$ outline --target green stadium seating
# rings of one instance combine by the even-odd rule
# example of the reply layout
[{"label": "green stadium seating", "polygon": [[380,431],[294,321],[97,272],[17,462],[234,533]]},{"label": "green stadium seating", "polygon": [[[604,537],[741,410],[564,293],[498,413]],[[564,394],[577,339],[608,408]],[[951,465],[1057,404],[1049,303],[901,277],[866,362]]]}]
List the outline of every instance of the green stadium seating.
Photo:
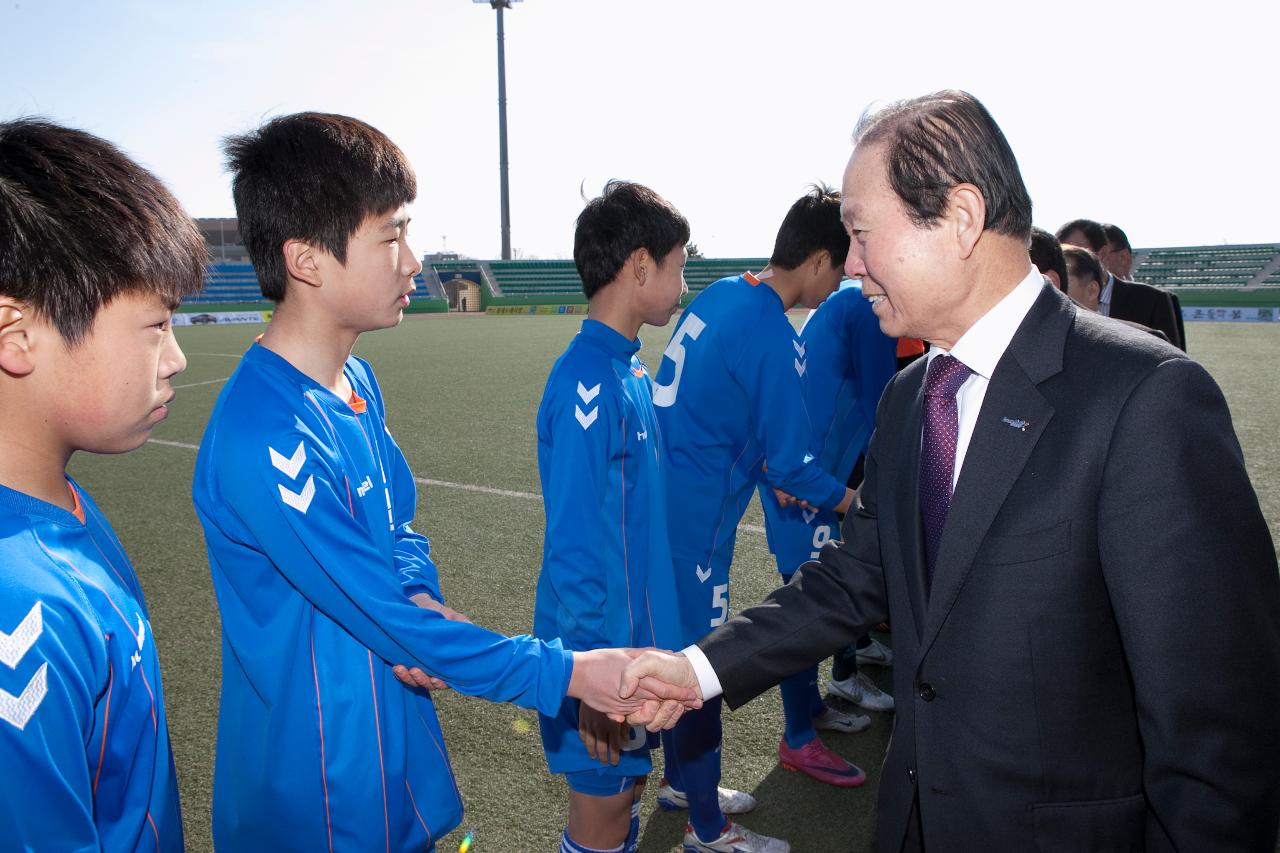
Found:
[{"label": "green stadium seating", "polygon": [[[1136,255],[1142,256],[1142,262],[1133,272],[1133,277],[1137,280],[1163,286],[1244,287],[1280,254],[1280,244],[1257,244],[1166,248],[1135,251]],[[1274,279],[1274,273],[1266,281]]]}]

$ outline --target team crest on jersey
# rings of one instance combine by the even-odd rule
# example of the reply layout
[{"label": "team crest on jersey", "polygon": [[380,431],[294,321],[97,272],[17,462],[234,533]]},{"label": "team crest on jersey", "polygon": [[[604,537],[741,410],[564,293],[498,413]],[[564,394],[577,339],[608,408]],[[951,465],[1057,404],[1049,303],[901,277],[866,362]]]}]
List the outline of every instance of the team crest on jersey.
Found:
[{"label": "team crest on jersey", "polygon": [[[14,695],[0,688],[0,718],[22,731],[47,694],[47,661],[38,668],[19,695]],[[41,604],[38,600],[11,633],[0,630],[0,663],[14,671],[43,632],[43,624]]]},{"label": "team crest on jersey", "polygon": [[[287,457],[270,446],[268,448],[272,466],[283,473],[292,481],[296,481],[307,458],[304,443],[300,441],[291,456]],[[305,515],[315,494],[314,475],[309,475],[301,490],[295,492],[282,485],[277,483],[282,502]]]},{"label": "team crest on jersey", "polygon": [[[584,411],[583,407],[575,404],[575,417],[584,431],[590,428],[598,418],[598,405],[591,407],[589,411]],[[577,393],[583,404],[588,406],[600,393],[601,384],[597,383],[590,389],[586,388],[580,380],[577,385]]]}]

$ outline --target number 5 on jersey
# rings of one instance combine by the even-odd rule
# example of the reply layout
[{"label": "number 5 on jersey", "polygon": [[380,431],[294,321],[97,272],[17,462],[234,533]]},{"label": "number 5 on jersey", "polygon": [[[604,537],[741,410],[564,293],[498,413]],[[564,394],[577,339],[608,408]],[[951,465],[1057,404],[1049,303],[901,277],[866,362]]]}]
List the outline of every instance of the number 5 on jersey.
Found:
[{"label": "number 5 on jersey", "polygon": [[705,322],[696,315],[686,311],[683,319],[663,354],[665,359],[669,359],[674,366],[674,374],[670,383],[665,385],[657,382],[655,377],[653,392],[653,404],[659,407],[669,407],[675,403],[684,367],[685,358],[687,353],[684,342],[686,337],[692,342],[696,340],[705,328]]}]

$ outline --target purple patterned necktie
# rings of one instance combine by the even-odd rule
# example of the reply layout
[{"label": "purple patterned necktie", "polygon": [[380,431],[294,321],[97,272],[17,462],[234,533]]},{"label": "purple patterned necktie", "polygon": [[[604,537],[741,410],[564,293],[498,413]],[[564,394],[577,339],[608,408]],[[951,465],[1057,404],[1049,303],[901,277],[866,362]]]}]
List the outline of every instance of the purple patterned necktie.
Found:
[{"label": "purple patterned necktie", "polygon": [[923,523],[927,579],[931,585],[940,540],[951,502],[958,434],[958,407],[955,397],[960,387],[971,374],[969,368],[951,355],[941,355],[934,358],[929,365],[924,389],[925,404],[920,466],[919,497]]}]

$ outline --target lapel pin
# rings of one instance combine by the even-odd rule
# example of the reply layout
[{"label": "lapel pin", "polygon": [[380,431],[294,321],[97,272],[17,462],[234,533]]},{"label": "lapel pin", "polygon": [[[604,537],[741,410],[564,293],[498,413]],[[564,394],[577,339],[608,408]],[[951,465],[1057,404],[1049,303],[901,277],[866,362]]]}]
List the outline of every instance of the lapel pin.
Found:
[{"label": "lapel pin", "polygon": [[1023,432],[1025,432],[1030,423],[1023,419],[1017,419],[1005,417],[1001,420],[1011,427]]}]

